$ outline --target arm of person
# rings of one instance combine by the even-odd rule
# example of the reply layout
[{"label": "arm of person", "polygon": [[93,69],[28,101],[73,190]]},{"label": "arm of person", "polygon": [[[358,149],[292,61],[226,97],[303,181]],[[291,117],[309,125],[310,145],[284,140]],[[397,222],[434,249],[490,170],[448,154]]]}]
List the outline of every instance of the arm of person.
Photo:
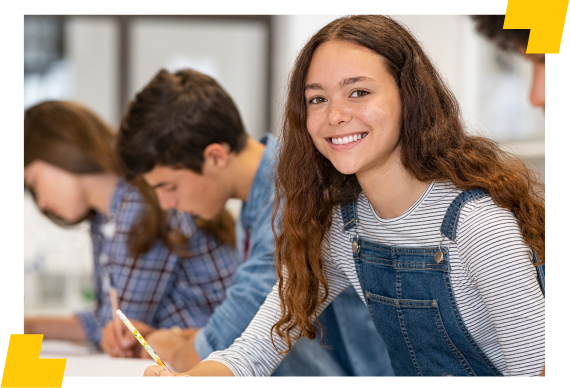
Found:
[{"label": "arm of person", "polygon": [[467,269],[469,277],[481,295],[496,333],[505,362],[508,375],[539,375],[543,369],[545,357],[545,312],[544,297],[539,286],[535,269],[531,262],[532,254],[522,237],[517,221],[510,211],[496,206],[489,197],[465,206],[461,213],[457,241],[461,259]]},{"label": "arm of person", "polygon": [[83,341],[87,339],[80,321],[77,316],[41,316],[37,317],[24,317],[24,334],[43,334],[45,339],[54,339],[76,341]]},{"label": "arm of person", "polygon": [[167,371],[162,367],[157,365],[148,367],[144,372],[144,376],[176,377],[193,376],[235,376],[229,368],[223,364],[215,361],[204,361],[188,372],[180,373],[171,373]]},{"label": "arm of person", "polygon": [[[198,364],[201,360],[194,350],[194,338],[199,329],[195,328],[190,328],[181,330],[162,329],[152,332],[149,336],[145,337],[148,343],[163,360],[168,362],[177,371],[183,371],[191,369]],[[142,347],[140,353],[141,358],[152,358]]]},{"label": "arm of person", "polygon": [[[144,337],[156,329],[147,323],[153,322],[158,307],[171,286],[174,272],[178,258],[173,254],[169,253],[164,246],[155,245],[151,250],[140,257],[133,264],[132,259],[120,253],[110,258],[109,269],[112,273],[121,310]],[[98,331],[97,341],[102,350],[114,357],[138,357],[137,341],[124,324],[121,323],[121,338],[116,338],[113,321],[116,317],[108,293],[103,292],[99,309],[94,313],[100,318],[91,320],[100,325],[89,330]]]},{"label": "arm of person", "polygon": [[206,324],[199,330],[195,337],[193,349],[187,349],[189,356],[194,352],[197,357],[204,359],[217,350],[226,349],[243,333],[267,297],[276,281],[275,272],[275,260],[274,255],[275,247],[273,235],[270,228],[271,211],[273,202],[266,204],[265,208],[260,208],[258,216],[257,229],[251,231],[250,249],[246,262],[239,266],[235,275],[232,285],[226,291],[226,299],[216,308]]},{"label": "arm of person", "polygon": [[[110,320],[101,331],[101,339],[100,346],[103,351],[112,357],[138,357],[140,353],[139,350],[143,351],[148,354],[140,344],[136,338],[124,324],[120,321],[120,327],[121,337],[117,339],[114,322]],[[151,333],[157,330],[157,329],[140,321],[129,319],[138,332],[146,339]]]},{"label": "arm of person", "polygon": [[[228,349],[212,353],[208,358],[193,369],[182,374],[203,375],[210,372],[210,367],[217,373],[222,373],[226,369],[219,369],[215,363],[202,367],[205,362],[216,362],[223,364],[236,376],[269,376],[278,365],[284,356],[283,352],[288,348],[285,341],[274,333],[273,337],[275,348],[272,343],[271,332],[272,327],[281,316],[281,311],[278,286],[275,286],[245,331]],[[328,244],[323,244],[323,249],[325,276],[328,282],[329,294],[324,303],[320,305],[317,311],[317,316],[343,291],[350,285],[350,281],[342,270],[328,256]],[[293,344],[297,341],[293,339],[298,333],[298,328],[291,333]]]}]

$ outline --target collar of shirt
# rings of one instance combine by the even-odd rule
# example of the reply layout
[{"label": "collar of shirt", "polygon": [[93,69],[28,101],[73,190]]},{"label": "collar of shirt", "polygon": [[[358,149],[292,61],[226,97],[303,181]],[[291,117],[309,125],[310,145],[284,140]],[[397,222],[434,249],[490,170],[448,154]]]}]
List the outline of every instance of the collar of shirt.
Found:
[{"label": "collar of shirt", "polygon": [[[249,192],[247,201],[243,203],[240,213],[239,221],[236,225],[236,246],[239,262],[244,263],[248,258],[251,245],[250,239],[259,237],[260,233],[267,233],[267,226],[270,226],[270,219],[260,220],[260,217],[266,218],[269,217],[267,209],[268,206],[273,207],[274,195],[274,177],[276,161],[277,142],[275,136],[268,134],[260,139],[260,142],[265,145],[265,149],[261,159]],[[273,244],[273,238],[270,243]]]},{"label": "collar of shirt", "polygon": [[119,177],[117,181],[117,186],[112,196],[107,215],[112,217],[116,214],[119,205],[122,201],[123,196],[125,195],[128,190],[130,185],[121,178]]},{"label": "collar of shirt", "polygon": [[240,214],[240,222],[245,229],[254,224],[257,217],[260,206],[264,203],[269,200],[273,201],[274,185],[274,177],[277,158],[277,141],[274,135],[268,134],[261,138],[260,142],[266,146],[249,193],[247,202],[243,203]]}]

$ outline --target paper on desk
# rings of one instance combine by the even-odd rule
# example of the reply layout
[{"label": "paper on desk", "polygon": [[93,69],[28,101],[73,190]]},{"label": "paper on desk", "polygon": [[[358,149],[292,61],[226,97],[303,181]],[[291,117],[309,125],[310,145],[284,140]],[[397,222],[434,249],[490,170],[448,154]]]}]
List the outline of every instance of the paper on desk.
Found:
[{"label": "paper on desk", "polygon": [[105,354],[93,354],[95,355],[67,357],[64,376],[125,376],[142,377],[146,368],[150,366],[156,366],[155,362],[149,359],[117,358],[113,358]]},{"label": "paper on desk", "polygon": [[[40,358],[66,358],[66,364],[64,376],[133,376],[138,377],[142,376],[146,368],[150,366],[156,366],[155,362],[149,359],[119,358],[113,358],[94,349],[87,345],[81,345],[67,341],[51,340],[43,340]],[[166,363],[171,370],[174,370],[169,363]]]},{"label": "paper on desk", "polygon": [[91,346],[87,344],[84,345],[75,343],[69,341],[57,340],[42,340],[41,356],[54,355],[70,355],[75,356],[92,354],[93,350]]}]

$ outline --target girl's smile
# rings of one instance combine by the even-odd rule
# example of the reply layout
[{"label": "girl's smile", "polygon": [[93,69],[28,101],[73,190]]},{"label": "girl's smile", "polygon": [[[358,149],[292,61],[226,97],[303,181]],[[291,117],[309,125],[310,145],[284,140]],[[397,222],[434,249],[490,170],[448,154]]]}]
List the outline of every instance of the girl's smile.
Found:
[{"label": "girl's smile", "polygon": [[305,98],[307,106],[307,129],[317,149],[343,174],[360,174],[385,169],[399,158],[399,143],[401,120],[401,103],[398,87],[392,75],[386,70],[383,57],[364,47],[348,41],[329,41],[319,46],[315,51],[308,70],[305,86]]},{"label": "girl's smile", "polygon": [[[368,133],[364,132],[362,133],[357,133],[346,135],[336,135],[332,137],[326,139],[334,145],[337,145],[337,147],[333,147],[333,149],[341,150],[344,149],[350,149],[358,143],[364,138],[365,138]],[[348,147],[342,147],[346,145]]]}]

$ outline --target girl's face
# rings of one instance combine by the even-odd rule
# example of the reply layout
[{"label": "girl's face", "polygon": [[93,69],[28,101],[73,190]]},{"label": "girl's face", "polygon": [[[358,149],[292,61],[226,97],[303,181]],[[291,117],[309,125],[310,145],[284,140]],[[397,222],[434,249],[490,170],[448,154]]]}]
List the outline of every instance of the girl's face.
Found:
[{"label": "girl's face", "polygon": [[399,134],[401,122],[401,102],[398,87],[390,73],[386,70],[381,56],[364,47],[350,41],[329,41],[320,45],[315,51],[309,67],[305,87],[305,96],[307,107],[307,128],[317,149],[343,174],[367,174],[387,168],[399,159]]},{"label": "girl's face", "polygon": [[68,222],[76,222],[85,216],[90,210],[86,200],[86,196],[82,187],[80,176],[66,171],[41,160],[36,160],[24,168],[24,177],[25,183],[30,189],[34,191],[38,207],[43,211],[49,212],[63,219]]}]

